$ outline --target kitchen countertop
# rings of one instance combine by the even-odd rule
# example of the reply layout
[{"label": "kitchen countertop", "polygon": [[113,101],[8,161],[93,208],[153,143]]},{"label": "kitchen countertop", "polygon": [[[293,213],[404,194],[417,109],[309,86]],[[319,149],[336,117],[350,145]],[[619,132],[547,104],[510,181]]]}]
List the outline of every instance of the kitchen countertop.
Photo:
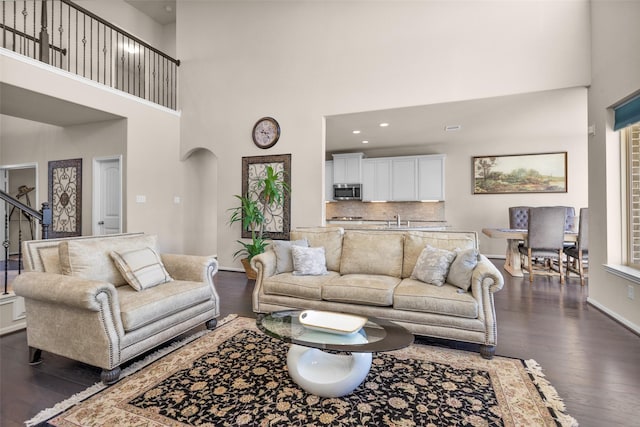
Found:
[{"label": "kitchen countertop", "polygon": [[362,229],[385,230],[402,230],[431,231],[444,230],[449,227],[446,221],[436,220],[402,220],[400,226],[396,225],[395,220],[388,220],[340,217],[328,219],[326,221],[328,227],[341,227],[345,229]]}]

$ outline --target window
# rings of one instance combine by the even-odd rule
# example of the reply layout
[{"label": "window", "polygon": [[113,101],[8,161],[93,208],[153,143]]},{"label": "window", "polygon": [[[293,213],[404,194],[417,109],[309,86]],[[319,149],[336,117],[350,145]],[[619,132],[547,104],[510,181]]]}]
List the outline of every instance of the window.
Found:
[{"label": "window", "polygon": [[627,226],[627,265],[635,268],[640,269],[640,122],[623,129],[621,137],[626,144],[627,154],[627,219],[628,217]]}]

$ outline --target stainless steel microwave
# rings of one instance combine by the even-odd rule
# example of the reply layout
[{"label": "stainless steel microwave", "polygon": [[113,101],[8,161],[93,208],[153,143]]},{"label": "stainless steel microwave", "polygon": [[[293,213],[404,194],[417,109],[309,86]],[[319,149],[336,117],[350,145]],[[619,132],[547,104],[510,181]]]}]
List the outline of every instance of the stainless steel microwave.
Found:
[{"label": "stainless steel microwave", "polygon": [[334,184],[333,189],[333,200],[362,200],[362,184]]}]

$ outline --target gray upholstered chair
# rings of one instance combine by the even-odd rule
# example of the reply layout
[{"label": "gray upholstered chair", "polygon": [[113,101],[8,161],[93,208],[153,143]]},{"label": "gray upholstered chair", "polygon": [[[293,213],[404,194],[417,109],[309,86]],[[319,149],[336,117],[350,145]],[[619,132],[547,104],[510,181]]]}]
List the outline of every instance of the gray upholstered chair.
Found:
[{"label": "gray upholstered chair", "polygon": [[588,208],[581,208],[580,212],[578,228],[578,235],[576,244],[565,249],[567,260],[567,276],[571,271],[579,275],[581,281],[581,285],[584,285],[588,270]]},{"label": "gray upholstered chair", "polygon": [[524,230],[528,228],[529,206],[516,206],[512,207],[509,207],[509,229],[520,229]]},{"label": "gray upholstered chair", "polygon": [[[522,262],[522,267],[529,275],[530,282],[533,282],[533,274],[559,275],[561,283],[564,283],[563,264],[563,258],[566,208],[557,206],[555,207],[533,207],[529,209],[528,228],[528,235],[526,241],[519,246]],[[542,260],[542,264],[534,263],[534,259]],[[554,261],[558,269],[554,268]]]}]

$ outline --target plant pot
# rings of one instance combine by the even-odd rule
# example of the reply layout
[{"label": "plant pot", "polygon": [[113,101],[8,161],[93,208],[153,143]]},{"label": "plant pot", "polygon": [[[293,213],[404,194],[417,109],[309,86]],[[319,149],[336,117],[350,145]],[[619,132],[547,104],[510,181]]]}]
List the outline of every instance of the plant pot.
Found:
[{"label": "plant pot", "polygon": [[256,271],[251,268],[250,262],[248,258],[244,258],[242,259],[241,260],[242,264],[245,270],[246,275],[248,279],[254,280],[258,277]]}]

